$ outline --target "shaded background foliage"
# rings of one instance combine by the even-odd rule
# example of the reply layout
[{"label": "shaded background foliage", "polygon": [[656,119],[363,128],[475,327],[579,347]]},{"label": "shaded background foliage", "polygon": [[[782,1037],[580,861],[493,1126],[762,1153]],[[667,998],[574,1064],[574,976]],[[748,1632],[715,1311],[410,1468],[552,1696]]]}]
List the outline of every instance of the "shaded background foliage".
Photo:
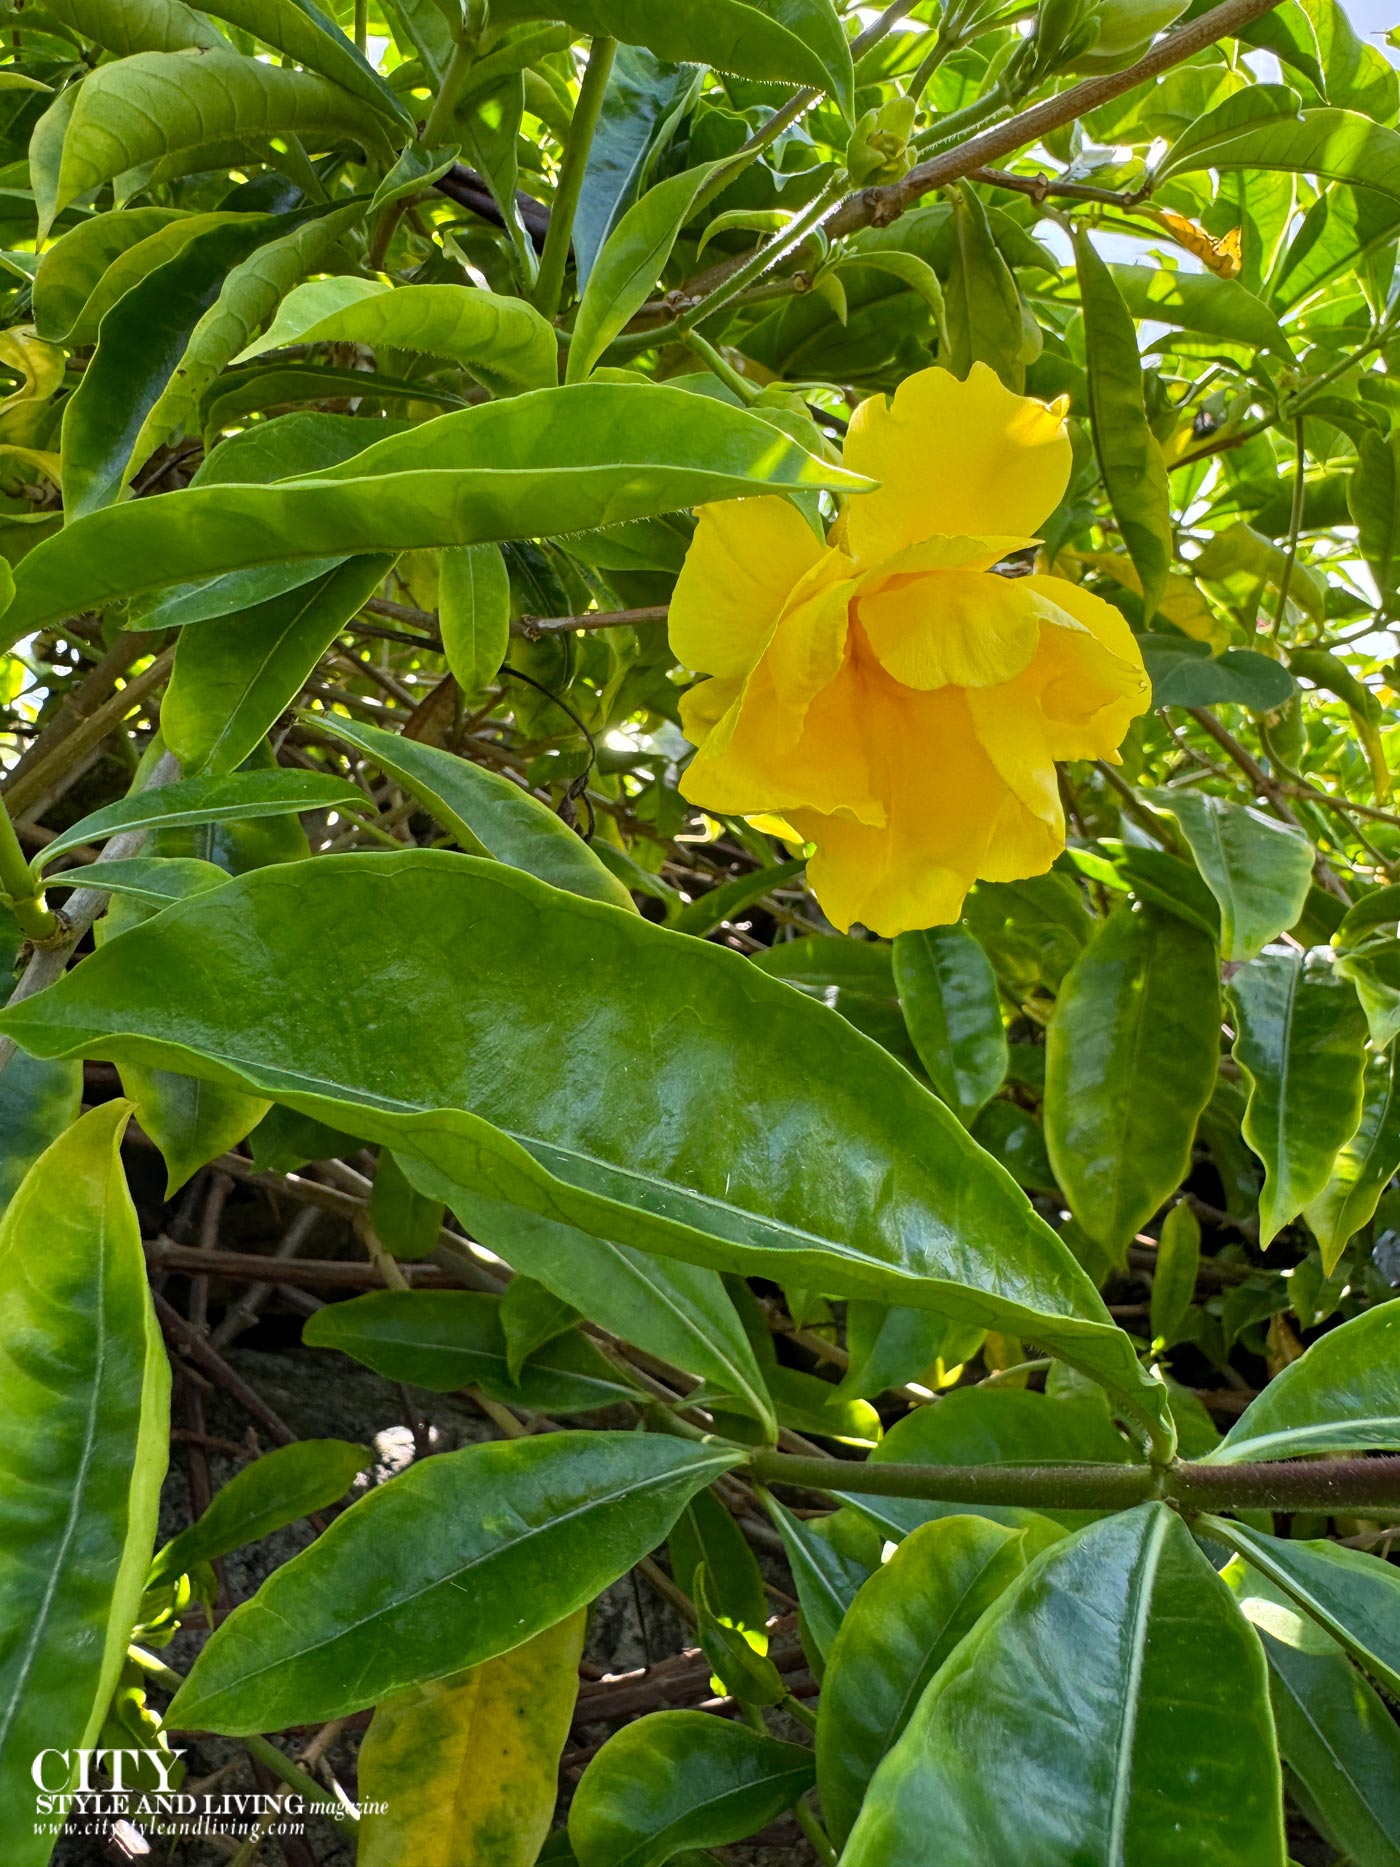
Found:
[{"label": "shaded background foliage", "polygon": [[[806,1490],[690,1436],[898,1466],[1143,1466],[1134,1417],[1219,1460],[1400,1447],[1391,1301],[1400,1282],[1400,819],[1393,796],[1400,560],[1395,268],[1400,210],[1397,74],[1335,0],[1185,9],[1117,0],[981,5],[504,0],[451,17],[432,0],[324,14],[300,0],[11,0],[0,79],[0,551],[16,573],[0,725],[18,844],[100,952],[10,1021],[21,1046],[0,1076],[1,1192],[57,1143],[7,1222],[16,1340],[38,1325],[20,1264],[42,1251],[88,1340],[93,1225],[120,1212],[108,1295],[142,1343],[137,1233],[111,1177],[118,1089],[136,1106],[124,1146],[177,1387],[174,1459],[193,1506],[140,1589],[155,1495],[112,1509],[126,1590],[89,1611],[111,1649],[70,1730],[0,1726],[6,1785],[25,1782],[29,1741],[163,1743],[155,1711],[199,1645],[256,1575],[210,1565],[293,1522],[384,1525],[270,1572],[273,1609],[314,1637],[318,1598],[386,1592],[397,1548],[456,1549],[489,1470],[427,1456],[489,1436],[511,1509],[535,1460],[543,1524],[568,1486],[664,1495],[552,1550],[513,1637],[524,1557],[508,1550],[473,1606],[396,1620],[367,1674],[268,1647],[269,1686],[240,1686],[237,1633],[208,1648],[170,1727],[241,1734],[197,1756],[200,1771],[399,1797],[406,1830],[360,1828],[362,1863],[729,1860],[746,1836],[862,1867],[913,1859],[936,1807],[946,1859],[1031,1858],[1284,1860],[1272,1756],[1282,1751],[1290,1854],[1302,1863],[1400,1860],[1392,1508],[1315,1497],[1206,1531],[1259,1643],[1164,1505],[1103,1517],[1072,1498]],[[1139,636],[1155,699],[1114,766],[1063,769],[1070,847],[1047,876],[976,887],[960,923],[883,940],[835,934],[804,887],[801,852],[689,807],[666,609],[699,502],[780,488],[829,519],[851,407],[932,363],[1067,405],[1077,465],[1037,561],[1116,604]],[[751,1108],[812,1198],[753,1182],[744,1218],[681,1250],[659,1192],[608,1230],[592,1180],[543,1209],[497,1145],[483,1166],[375,1104],[501,1112],[452,1019],[456,999],[482,1000],[491,1071],[542,1109],[532,1143],[557,1168],[581,1106],[600,1130],[676,1005],[733,1034],[730,1076],[692,1081],[687,1146],[727,1166]],[[1096,1584],[1126,1613],[1123,1674],[1193,1714],[1192,1741],[1144,1714],[1130,1793],[1074,1774],[1115,1747],[1119,1676],[1073,1686],[1081,1731],[1047,1800],[1025,1794],[1024,1757],[1089,1640],[1073,1607]],[[369,1456],[277,1393],[286,1355],[311,1394],[363,1363],[332,1425],[357,1438],[400,1395],[407,1432],[377,1449],[385,1502],[339,1508]],[[859,1099],[867,1158],[925,1174],[858,1267],[841,1263]],[[642,1651],[583,1641],[582,1609],[610,1587],[648,1591]],[[62,967],[24,944],[51,926],[9,869],[5,949],[27,990]],[[104,1459],[158,1472],[138,1392],[103,1398]],[[465,1763],[530,1719],[493,1773],[478,1764],[447,1833],[429,1827]],[[374,894],[375,851],[422,880],[411,921]],[[979,1701],[1013,1734],[956,1773]],[[1218,1786],[1183,1813],[1170,1799],[1198,1744]],[[23,1605],[22,1535],[0,1501],[0,1560]],[[253,1005],[262,1019],[236,1070],[210,1071]],[[34,1845],[20,1802],[0,1812],[12,1858]],[[859,1815],[870,1779],[927,1685],[905,1741]],[[441,846],[498,862],[453,881]],[[617,1031],[565,1046],[601,1004]],[[998,1160],[1060,1242],[1026,1222]],[[336,1858],[329,1828],[285,1858]],[[61,1628],[44,1680],[63,1699]]]}]

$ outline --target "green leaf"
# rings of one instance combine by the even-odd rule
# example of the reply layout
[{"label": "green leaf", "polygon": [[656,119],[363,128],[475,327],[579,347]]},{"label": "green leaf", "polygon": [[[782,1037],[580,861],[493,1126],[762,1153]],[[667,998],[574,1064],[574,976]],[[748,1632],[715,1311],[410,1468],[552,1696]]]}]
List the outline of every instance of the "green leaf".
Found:
[{"label": "green leaf", "polygon": [[872,1397],[926,1375],[940,1360],[947,1371],[969,1359],[980,1346],[985,1331],[953,1323],[931,1311],[853,1299],[846,1307],[846,1344],[850,1359],[840,1390],[844,1393]]},{"label": "green leaf", "polygon": [[725,1844],[751,1835],[790,1808],[813,1780],[812,1752],[729,1721],[698,1712],[668,1711],[647,1715],[614,1735],[586,1768],[570,1809],[568,1831],[578,1867],[659,1867],[684,1849]]},{"label": "green leaf", "polygon": [[697,1265],[664,1260],[533,1213],[465,1192],[456,1202],[471,1233],[518,1271],[534,1278],[607,1331],[690,1374],[702,1377],[711,1395],[735,1400],[776,1437],[776,1417],[755,1354],[718,1272]]},{"label": "green leaf", "polygon": [[636,912],[631,895],[574,830],[552,810],[512,780],[444,750],[338,716],[328,716],[317,724],[366,754],[438,818],[466,852],[494,858],[571,893]]},{"label": "green leaf", "polygon": [[227,39],[206,18],[179,0],[47,0],[42,12],[49,18],[71,27],[80,35],[120,57],[143,51],[175,51],[188,48],[227,49]]},{"label": "green leaf", "polygon": [[1008,1052],[995,978],[983,948],[963,926],[953,925],[899,935],[893,946],[894,979],[912,1040],[929,1079],[940,1096],[967,1125],[1004,1082],[1008,1065]]},{"label": "green leaf", "polygon": [[[706,1566],[702,1563],[693,1571],[691,1592],[695,1607],[697,1639],[725,1695],[732,1695],[747,1705],[776,1707],[787,1697],[787,1686],[774,1664],[741,1631],[719,1615],[710,1592]],[[766,1634],[760,1634],[757,1641],[766,1648]]]},{"label": "green leaf", "polygon": [[402,1260],[416,1261],[428,1257],[438,1244],[444,1216],[442,1203],[419,1194],[389,1151],[381,1148],[370,1197],[369,1219],[376,1236],[393,1256]]},{"label": "green leaf", "polygon": [[852,66],[846,38],[830,0],[707,0],[703,8],[671,5],[667,0],[497,0],[492,19],[497,26],[519,19],[562,17],[583,33],[613,36],[626,44],[645,47],[667,61],[706,65],[752,78],[811,85],[831,91],[848,115],[851,106]]},{"label": "green leaf", "polygon": [[757,1651],[765,1650],[768,1599],[756,1558],[743,1531],[712,1490],[698,1491],[689,1501],[674,1524],[668,1544],[672,1575],[678,1586],[694,1599],[696,1572],[703,1567],[711,1609],[735,1628],[754,1636]]},{"label": "green leaf", "polygon": [[1269,1666],[1271,1699],[1280,1748],[1296,1797],[1300,1785],[1308,1818],[1344,1853],[1368,1867],[1400,1867],[1400,1729],[1383,1701],[1325,1632],[1297,1609],[1292,1600],[1236,1558],[1224,1574],[1262,1643]]},{"label": "green leaf", "polygon": [[548,1833],[558,1793],[558,1764],[573,1717],[587,1616],[580,1610],[511,1651],[482,1665],[391,1697],[378,1705],[357,1757],[359,1799],[384,1811],[362,1815],[356,1840],[361,1862],[411,1861],[414,1867],[533,1867]]},{"label": "green leaf", "polygon": [[20,1052],[13,1055],[0,1079],[0,1213],[7,1207],[27,1172],[44,1151],[80,1115],[82,1095],[81,1065],[39,1061]]},{"label": "green leaf", "polygon": [[1372,1043],[1379,1051],[1388,1048],[1400,1029],[1400,939],[1381,937],[1360,943],[1337,958],[1335,971],[1353,985],[1364,1012]]},{"label": "green leaf", "polygon": [[860,1589],[832,1645],[821,1692],[816,1738],[818,1785],[828,1831],[839,1844],[849,1836],[877,1766],[905,1729],[924,1691],[957,1644],[1025,1566],[1025,1535],[975,1516],[952,1516],[915,1530]]},{"label": "green leaf", "polygon": [[258,564],[566,533],[712,500],[786,489],[864,490],[868,482],[816,458],[758,416],[669,387],[590,384],[526,395],[446,415],[368,447],[343,465],[278,485],[202,485],[96,512],[35,547],[22,561],[3,635],[8,644],[51,621],[128,596]]},{"label": "green leaf", "polygon": [[843,1867],[884,1867],[925,1857],[930,1835],[949,1861],[996,1861],[1000,1867],[1110,1867],[1211,1858],[1242,1867],[1284,1867],[1282,1797],[1262,1652],[1229,1593],[1176,1515],[1162,1504],[1149,1504],[1099,1522],[1048,1550],[996,1601],[939,1672],[873,1783],[843,1858]]},{"label": "green leaf", "polygon": [[135,451],[147,418],[177,370],[198,321],[218,298],[230,270],[280,229],[272,216],[240,216],[192,236],[163,264],[157,266],[120,298],[104,316],[95,353],[65,408],[62,435],[62,469],[65,512],[69,521],[114,502],[121,495],[130,472],[142,463]]},{"label": "green leaf", "polygon": [[0,1487],[0,1850],[9,1860],[46,1861],[51,1850],[34,1832],[35,1793],[31,1770],[38,1751],[94,1745],[129,1642],[154,1539],[159,1492],[167,1457],[169,1370],[148,1292],[139,1226],[122,1174],[119,1145],[130,1109],[118,1100],[95,1110],[66,1131],[31,1168],[0,1225],[0,1397],[5,1419],[4,1483]]},{"label": "green leaf", "polygon": [[508,650],[511,613],[510,577],[500,549],[492,544],[445,549],[441,554],[439,580],[439,622],[445,659],[465,697],[475,696],[495,679]]},{"label": "green leaf", "polygon": [[1206,1462],[1228,1464],[1339,1451],[1400,1450],[1400,1306],[1389,1302],[1368,1310],[1321,1335],[1302,1356],[1285,1367],[1250,1404]]},{"label": "green leaf", "polygon": [[[547,887],[511,868],[441,851],[327,857],[257,871],[172,908],[97,952],[49,991],[1,1014],[0,1025],[34,1054],[135,1054],[275,1096],[279,1102],[391,1146],[419,1188],[467,1209],[478,1194],[561,1220],[619,1243],[824,1290],[917,1304],[1037,1340],[1110,1387],[1164,1436],[1165,1389],[1143,1370],[1085,1274],[1008,1179],[903,1068],[824,1010],[730,953]],[[433,1045],[404,1045],[381,1018],[384,952]],[[664,1088],[634,1060],[665,1051]]]},{"label": "green leaf", "polygon": [[307,1320],[302,1336],[307,1346],[339,1349],[387,1378],[443,1393],[477,1385],[494,1398],[530,1410],[566,1413],[584,1412],[636,1398],[637,1388],[586,1338],[573,1332],[555,1338],[536,1351],[517,1380],[511,1377],[498,1297],[464,1290],[382,1290],[323,1307]]},{"label": "green leaf", "polygon": [[1173,554],[1170,496],[1164,459],[1146,414],[1136,329],[1113,277],[1082,227],[1076,229],[1075,248],[1087,351],[1087,379],[1094,446],[1112,508],[1141,581],[1143,622],[1151,623],[1163,593]]},{"label": "green leaf", "polygon": [[1304,1215],[1321,1248],[1324,1271],[1330,1275],[1337,1266],[1347,1242],[1370,1221],[1385,1190],[1400,1164],[1400,1055],[1399,1048],[1388,1059],[1374,1058],[1366,1073],[1362,1114],[1357,1130],[1336,1155],[1327,1185],[1304,1209]]},{"label": "green leaf", "polygon": [[526,301],[459,285],[419,284],[393,288],[384,283],[348,275],[310,281],[297,287],[282,302],[269,328],[234,359],[238,363],[289,345],[345,343],[436,355],[458,363],[499,396],[553,386],[557,380],[557,337],[551,325]]},{"label": "green leaf", "polygon": [[334,81],[339,87],[411,131],[413,126],[412,114],[393,89],[325,12],[309,0],[213,0],[202,9],[277,48],[299,64]]},{"label": "green leaf", "polygon": [[827,1517],[803,1519],[790,1513],[774,1498],[765,1498],[766,1507],[781,1535],[800,1602],[804,1643],[816,1666],[824,1661],[831,1651],[844,1618],[864,1582],[880,1565],[880,1544],[869,1525],[850,1511],[840,1510]]},{"label": "green leaf", "polygon": [[1305,833],[1252,807],[1239,805],[1209,794],[1182,789],[1155,793],[1152,800],[1175,818],[1202,875],[1220,907],[1220,953],[1226,962],[1254,959],[1278,934],[1294,925],[1302,911],[1311,882],[1314,853]]},{"label": "green leaf", "polygon": [[581,288],[586,282],[600,250],[622,214],[634,203],[649,170],[672,138],[699,87],[701,75],[693,66],[662,61],[641,45],[619,45],[609,75],[598,124],[591,142],[573,227],[576,275]]},{"label": "green leaf", "polygon": [[1253,1529],[1238,1521],[1203,1517],[1200,1529],[1235,1550],[1331,1635],[1392,1694],[1400,1692],[1400,1573],[1382,1558],[1330,1542],[1278,1538]]},{"label": "green leaf", "polygon": [[565,1432],[475,1446],[425,1459],[338,1516],[312,1547],[284,1564],[214,1632],[166,1715],[171,1726],[240,1734],[326,1721],[511,1650],[585,1605],[662,1540],[688,1496],[738,1461],[736,1454],[650,1434]]},{"label": "green leaf", "polygon": [[66,868],[62,873],[63,885],[85,885],[103,889],[115,895],[151,905],[156,908],[227,882],[230,874],[215,864],[197,858],[131,857]]},{"label": "green leaf", "polygon": [[61,95],[35,129],[36,138],[55,111],[67,114],[57,172],[39,164],[34,177],[42,239],[61,209],[108,183],[167,155],[235,141],[294,135],[315,143],[346,138],[375,150],[386,146],[383,127],[350,92],[312,73],[281,68],[227,50],[197,52],[145,52],[101,66],[88,74],[71,99]]},{"label": "green leaf", "polygon": [[[362,197],[289,218],[295,223],[279,238],[267,240],[228,274],[218,298],[197,324],[179,368],[149,414],[133,452],[143,459],[181,430],[199,431],[202,399],[233,356],[240,350],[287,292],[305,273],[330,260],[340,239],[364,217],[367,205]],[[208,455],[196,478],[205,484]]]},{"label": "green leaf", "polygon": [[[970,1466],[1042,1463],[1123,1463],[1134,1457],[1133,1449],[1115,1427],[1096,1394],[1051,1395],[1007,1386],[961,1388],[911,1412],[891,1429],[871,1454],[871,1462]],[[850,1494],[845,1501],[887,1536],[897,1539],[927,1523],[967,1512],[967,1504]],[[1076,1528],[1084,1520],[1081,1513],[1062,1511],[1034,1513],[1020,1507],[987,1505],[977,1514],[1013,1528],[1047,1518]]]},{"label": "green leaf", "polygon": [[1238,704],[1260,714],[1285,705],[1298,691],[1293,677],[1281,663],[1254,650],[1230,649],[1213,658],[1207,644],[1181,636],[1149,633],[1138,638],[1152,686],[1154,706],[1208,707],[1223,704]]},{"label": "green leaf", "polygon": [[543,1284],[525,1275],[515,1275],[502,1295],[499,1315],[506,1344],[508,1373],[512,1380],[518,1382],[525,1362],[536,1349],[573,1329],[581,1313],[571,1304],[558,1297]]},{"label": "green leaf", "polygon": [[1201,335],[1289,355],[1289,342],[1271,309],[1240,283],[1209,272],[1191,273],[1148,266],[1109,264],[1106,270],[1131,318],[1166,323]]},{"label": "green leaf", "polygon": [[363,795],[355,786],[325,774],[285,769],[237,772],[217,777],[198,777],[130,794],[89,814],[45,845],[39,862],[42,867],[69,849],[104,840],[117,832],[152,827],[167,828],[213,822],[239,822],[297,811],[333,808],[337,804],[363,801]]},{"label": "green leaf", "polygon": [[[79,341],[75,333],[89,322],[83,313],[97,287],[124,256],[135,254],[155,234],[165,232],[173,241],[172,252],[193,231],[212,221],[168,207],[141,207],[94,216],[69,229],[43,253],[33,284],[33,315],[38,335],[47,342]],[[149,267],[139,265],[127,284],[135,284]],[[86,341],[95,340],[97,325],[86,331]]]},{"label": "green leaf", "polygon": [[1359,545],[1383,598],[1393,596],[1400,588],[1400,429],[1385,437],[1370,433],[1362,435],[1358,448],[1358,464],[1348,480],[1347,495],[1349,511],[1357,527]]},{"label": "green leaf", "polygon": [[268,1101],[176,1071],[144,1068],[130,1059],[121,1068],[122,1092],[131,1100],[136,1121],[161,1153],[167,1168],[166,1198],[172,1198],[201,1168],[236,1146],[267,1113]]},{"label": "green leaf", "polygon": [[1308,964],[1299,953],[1260,957],[1234,974],[1229,989],[1237,1034],[1232,1052],[1249,1082],[1249,1098],[1243,1125],[1244,1138],[1266,1169],[1260,1200],[1260,1244],[1264,1247],[1326,1187],[1340,1149],[1355,1135],[1362,1114],[1367,1024],[1352,985],[1328,964]]},{"label": "green leaf", "polygon": [[289,591],[231,616],[188,626],[180,636],[171,677],[160,709],[164,740],[190,778],[233,773],[295,700],[333,640],[385,578],[394,561],[388,555],[354,557]]},{"label": "green leaf", "polygon": [[1153,1340],[1168,1346],[1178,1339],[1180,1329],[1195,1298],[1195,1289],[1200,1259],[1200,1226],[1192,1207],[1184,1200],[1172,1207],[1162,1225],[1153,1272],[1150,1306],[1150,1327]]},{"label": "green leaf", "polygon": [[334,1439],[304,1441],[276,1448],[249,1463],[224,1484],[198,1519],[163,1547],[152,1562],[147,1588],[189,1572],[197,1563],[210,1562],[339,1500],[372,1459],[365,1446]]},{"label": "green leaf", "polygon": [[660,278],[681,230],[693,210],[702,189],[722,163],[712,162],[687,170],[655,185],[624,213],[607,238],[591,270],[574,321],[567,357],[566,382],[577,383],[586,379],[611,342],[647,300]]},{"label": "green leaf", "polygon": [[1150,907],[1122,906],[1102,926],[1064,981],[1050,1024],[1046,1054],[1045,1137],[1055,1175],[1079,1224],[1114,1260],[1180,1183],[1188,1170],[1197,1120],[1209,1099],[1218,1069],[1220,1012],[1217,962],[1213,942],[1185,922]]},{"label": "green leaf", "polygon": [[1156,173],[1158,184],[1169,176],[1209,169],[1221,171],[1240,169],[1280,170],[1358,186],[1394,198],[1400,198],[1400,134],[1353,112],[1336,109],[1291,110],[1278,108],[1282,97],[1297,97],[1279,87],[1259,86],[1255,93],[1262,115],[1242,118],[1237,107],[1246,93],[1239,94],[1197,122],[1180,138]]},{"label": "green leaf", "polygon": [[954,375],[964,380],[975,362],[988,365],[1009,388],[1019,393],[1025,383],[1024,330],[1021,300],[1013,276],[993,236],[985,207],[974,191],[964,187],[955,191],[952,224],[955,238],[944,308],[949,339],[948,366]]},{"label": "green leaf", "polygon": [[702,937],[721,925],[737,918],[777,888],[795,879],[805,868],[805,858],[798,858],[743,874],[682,904],[669,917],[667,923],[673,930]]}]

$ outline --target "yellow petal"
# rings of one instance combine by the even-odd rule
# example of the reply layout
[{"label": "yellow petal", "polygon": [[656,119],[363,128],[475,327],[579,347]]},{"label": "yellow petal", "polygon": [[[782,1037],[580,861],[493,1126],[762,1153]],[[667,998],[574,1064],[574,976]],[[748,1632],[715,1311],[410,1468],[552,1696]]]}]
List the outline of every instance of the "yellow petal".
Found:
[{"label": "yellow petal", "polygon": [[[1040,823],[1051,836],[1056,854],[1064,841],[1062,810],[1055,764],[1049,748],[1046,724],[1035,685],[1025,677],[1002,686],[969,691],[967,699],[978,740],[988,755],[1004,786],[1021,805],[1021,812]],[[1024,856],[1025,839],[1034,840],[1036,832],[1014,812],[998,827],[1017,832],[1016,848],[1007,854],[1013,875],[1028,872],[1017,865]],[[987,873],[987,879],[1011,879],[1007,875]],[[994,843],[989,854],[995,859],[998,854]]]},{"label": "yellow petal", "polygon": [[1110,604],[1064,579],[1037,575],[1024,580],[1066,616],[1066,621],[1043,626],[1037,652],[1023,679],[1034,688],[1045,722],[1046,746],[1055,759],[1103,758],[1117,763],[1119,747],[1133,719],[1149,709],[1151,692],[1138,643],[1119,612]]},{"label": "yellow petal", "polygon": [[881,584],[859,598],[858,617],[873,651],[889,674],[908,687],[927,690],[950,684],[981,688],[1010,681],[1029,665],[1039,642],[1042,617],[1053,612],[1043,598],[1023,580],[1001,577],[985,572],[946,570]]},{"label": "yellow petal", "polygon": [[837,677],[845,658],[850,626],[850,606],[858,584],[849,576],[850,562],[840,552],[830,549],[800,583],[777,624],[763,657],[776,693],[788,717],[792,738],[798,733],[812,700]]},{"label": "yellow petal", "polygon": [[700,507],[696,529],[669,606],[669,637],[678,660],[687,667],[715,675],[742,676],[756,663],[793,588],[821,557],[825,549],[793,506],[780,497],[767,496]]},{"label": "yellow petal", "polygon": [[792,826],[818,847],[808,866],[808,879],[829,918],[843,930],[857,920],[884,936],[957,919],[965,893],[985,867],[990,839],[1008,794],[975,734],[964,696],[956,688],[922,695],[888,686],[869,692],[867,710],[873,741],[881,753],[877,782],[887,803],[888,821],[884,827],[858,823],[844,815],[790,812]]},{"label": "yellow petal", "polygon": [[742,687],[742,680],[729,678],[701,680],[680,696],[681,728],[687,739],[697,746],[701,746],[737,699]]},{"label": "yellow petal", "polygon": [[680,791],[690,801],[716,813],[751,816],[772,813],[787,816],[801,807],[848,811],[865,822],[877,824],[884,820],[884,804],[873,788],[868,756],[862,681],[851,663],[810,703],[794,736],[790,713],[776,694],[766,658],[749,678],[735,702],[708,735],[681,779]]},{"label": "yellow petal", "polygon": [[846,513],[845,546],[862,564],[873,566],[934,535],[1033,534],[1058,503],[1068,482],[1072,456],[1061,413],[1007,390],[988,366],[975,362],[965,383],[940,368],[926,369],[907,378],[888,405],[881,396],[866,401],[854,412],[844,450],[845,465],[881,482],[876,492],[851,496]]}]

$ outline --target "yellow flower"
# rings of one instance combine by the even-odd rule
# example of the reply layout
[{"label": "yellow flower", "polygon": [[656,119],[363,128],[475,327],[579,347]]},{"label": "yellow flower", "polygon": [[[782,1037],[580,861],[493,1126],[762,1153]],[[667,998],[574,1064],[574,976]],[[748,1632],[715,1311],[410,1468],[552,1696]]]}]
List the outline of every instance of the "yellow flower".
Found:
[{"label": "yellow flower", "polygon": [[1132,718],[1148,707],[1148,684],[1133,633],[1112,606],[1060,577],[992,575],[994,564],[1027,544],[1064,493],[1072,460],[1061,412],[1010,392],[979,362],[965,382],[932,368],[856,409],[845,446],[845,465],[881,483],[853,500],[824,545],[787,500],[774,496],[704,507],[669,610],[671,644],[682,664],[710,675],[682,698],[683,727],[699,748],[680,786],[690,801],[721,814],[776,817],[789,840],[815,845],[808,878],[831,921],[844,929],[857,920],[883,935],[955,920],[975,879],[1008,880],[1045,872],[1065,845],[1056,759],[1113,758]]}]

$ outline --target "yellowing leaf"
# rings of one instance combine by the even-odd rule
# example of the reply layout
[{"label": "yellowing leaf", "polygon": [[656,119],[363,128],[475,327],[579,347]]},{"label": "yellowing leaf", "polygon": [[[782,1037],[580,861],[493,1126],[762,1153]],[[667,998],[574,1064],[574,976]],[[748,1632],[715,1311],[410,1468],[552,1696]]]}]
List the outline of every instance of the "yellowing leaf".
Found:
[{"label": "yellowing leaf", "polygon": [[364,1813],[359,1826],[358,1863],[368,1867],[533,1867],[550,1827],[556,1801],[558,1763],[574,1709],[587,1611],[581,1610],[517,1648],[479,1666],[396,1695],[378,1705],[358,1757],[361,1801],[386,1806],[386,1813]]},{"label": "yellowing leaf", "polygon": [[1234,227],[1217,240],[1197,223],[1169,209],[1158,209],[1151,216],[1186,250],[1193,254],[1212,272],[1221,278],[1234,279],[1240,274],[1242,267],[1242,228]]}]

